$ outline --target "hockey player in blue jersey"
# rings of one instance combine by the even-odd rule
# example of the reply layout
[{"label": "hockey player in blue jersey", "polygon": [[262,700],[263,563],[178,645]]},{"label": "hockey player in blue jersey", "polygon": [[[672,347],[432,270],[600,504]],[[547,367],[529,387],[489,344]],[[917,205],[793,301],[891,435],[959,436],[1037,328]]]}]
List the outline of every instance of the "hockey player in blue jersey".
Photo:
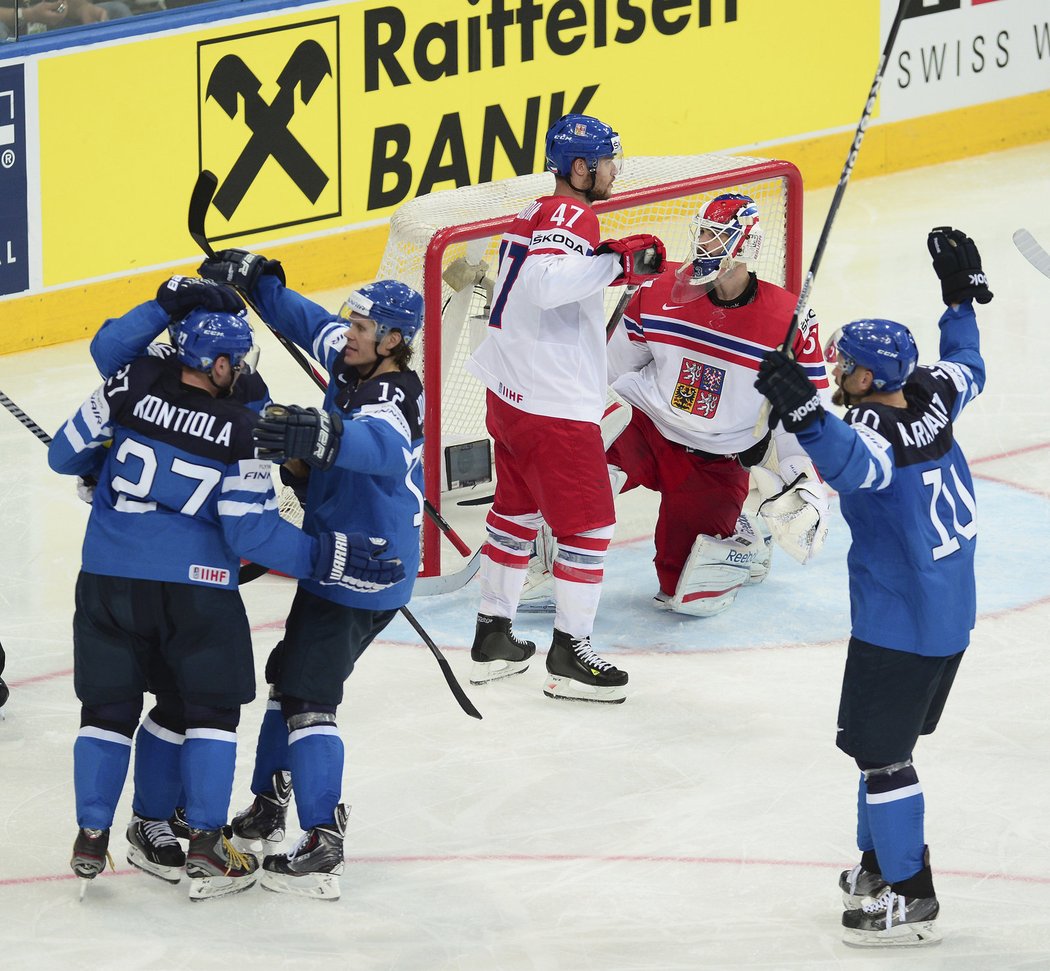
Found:
[{"label": "hockey player in blue jersey", "polygon": [[50,447],[49,462],[54,471],[97,479],[83,550],[74,617],[74,685],[82,705],[81,727],[74,749],[74,776],[79,830],[70,864],[79,878],[92,879],[105,865],[110,827],[129,764],[131,744],[153,660],[159,656],[175,677],[186,723],[186,738],[178,754],[186,789],[190,842],[186,865],[194,900],[239,891],[256,882],[257,860],[232,848],[226,823],[232,785],[239,709],[254,696],[254,670],[247,618],[236,587],[238,557],[260,559],[294,575],[323,577],[323,582],[371,590],[400,581],[404,570],[396,559],[377,560],[375,541],[333,533],[314,538],[283,522],[277,514],[269,463],[255,458],[252,437],[255,415],[228,397],[253,340],[244,316],[197,308],[179,324],[178,371],[160,358],[140,358],[118,371],[59,429]]},{"label": "hockey player in blue jersey", "polygon": [[267,889],[325,899],[338,898],[347,810],[340,801],[344,748],[335,721],[345,682],[360,655],[409,600],[418,567],[419,533],[423,515],[422,452],[423,394],[420,379],[409,367],[411,345],[422,324],[423,297],[406,285],[390,280],[373,282],[351,293],[337,316],[286,287],[281,263],[239,250],[228,250],[201,264],[200,275],[234,286],[249,296],[265,320],[322,364],[330,377],[322,409],[279,405],[267,409],[256,432],[257,454],[310,472],[298,485],[305,490],[304,529],[339,529],[385,536],[407,571],[403,582],[375,594],[350,594],[307,581],[300,581],[283,636],[267,666],[267,680],[274,686],[260,733],[252,785],[254,804],[234,818],[234,833],[244,841],[276,843],[283,839],[288,791],[283,770],[289,770],[303,836],[289,853],[265,856],[261,881]]},{"label": "hockey player in blue jersey", "polygon": [[[156,696],[156,704],[141,718],[134,744],[132,819],[127,829],[127,862],[164,881],[179,882],[186,857],[176,837],[189,838],[185,817],[185,794],[181,787],[179,755],[187,730],[174,677],[161,657],[154,657],[147,679],[149,692]],[[188,313],[201,308],[237,314],[246,308],[237,291],[210,280],[175,275],[159,286],[155,300],[144,303],[118,317],[107,319],[91,341],[90,355],[105,379],[141,356],[165,359],[176,374],[182,373],[177,351],[179,325]],[[270,401],[268,389],[257,369],[259,346],[253,343],[228,394],[258,414]],[[77,493],[90,503],[93,489],[81,484]],[[166,333],[171,342],[157,340]]]},{"label": "hockey player in blue jersey", "polygon": [[879,319],[858,320],[844,326],[836,342],[835,403],[848,407],[844,421],[826,413],[803,368],[779,350],[764,358],[755,386],[770,400],[773,417],[796,435],[824,479],[839,493],[841,510],[853,536],[848,558],[852,624],[839,708],[837,744],[860,768],[857,832],[861,862],[839,878],[846,910],[842,917],[844,942],[858,946],[929,944],[940,940],[935,923],[939,911],[924,833],[924,800],[912,753],[919,736],[935,730],[975,622],[976,503],[968,464],[954,436],[954,421],[985,385],[985,369],[972,302],[988,303],[992,298],[975,244],[960,230],[940,226],[929,233],[928,244],[947,308],[940,318],[940,359],[931,366],[917,367],[918,352],[910,331],[900,323]]}]

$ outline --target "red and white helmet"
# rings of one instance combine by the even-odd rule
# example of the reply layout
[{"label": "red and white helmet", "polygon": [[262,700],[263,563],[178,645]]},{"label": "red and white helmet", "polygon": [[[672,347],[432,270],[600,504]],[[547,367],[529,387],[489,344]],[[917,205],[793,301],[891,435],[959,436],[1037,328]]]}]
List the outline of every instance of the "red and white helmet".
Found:
[{"label": "red and white helmet", "polygon": [[[759,223],[758,207],[751,197],[736,193],[721,194],[705,203],[693,218],[691,228],[694,275],[700,279],[711,277],[728,269],[733,262],[748,263],[758,260],[763,233]],[[700,237],[704,230],[710,231],[716,239],[701,242]]]}]

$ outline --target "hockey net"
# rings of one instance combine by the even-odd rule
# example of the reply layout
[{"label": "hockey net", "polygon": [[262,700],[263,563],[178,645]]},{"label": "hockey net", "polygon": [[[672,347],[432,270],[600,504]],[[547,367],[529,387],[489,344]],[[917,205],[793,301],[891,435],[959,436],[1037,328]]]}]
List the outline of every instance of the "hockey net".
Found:
[{"label": "hockey net", "polygon": [[[426,397],[424,460],[425,495],[440,510],[442,493],[447,490],[446,449],[485,438],[485,387],[465,371],[466,360],[484,337],[500,238],[512,219],[533,200],[553,192],[553,176],[543,173],[436,193],[413,199],[395,212],[377,278],[401,280],[421,292],[425,302],[423,335],[413,365],[422,374]],[[630,157],[610,199],[595,204],[603,239],[643,232],[654,233],[664,241],[669,260],[681,261],[688,255],[690,222],[702,203],[722,192],[745,192],[757,201],[764,234],[761,258],[756,268],[759,277],[798,292],[801,284],[802,186],[800,172],[789,162],[715,154],[671,157]],[[439,532],[429,518],[424,523],[421,575],[434,576],[441,572]],[[610,287],[606,292],[606,313],[610,315],[623,290]]]}]

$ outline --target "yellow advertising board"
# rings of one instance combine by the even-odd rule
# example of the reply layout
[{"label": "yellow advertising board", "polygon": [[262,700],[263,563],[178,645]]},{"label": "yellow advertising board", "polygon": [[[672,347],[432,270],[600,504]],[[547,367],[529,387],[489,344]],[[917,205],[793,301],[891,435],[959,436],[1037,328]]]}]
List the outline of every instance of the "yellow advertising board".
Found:
[{"label": "yellow advertising board", "polygon": [[312,7],[51,57],[38,65],[44,286],[58,286],[194,258],[185,227],[186,201],[200,167],[214,171],[220,183],[206,227],[213,241],[254,244],[373,224],[417,194],[540,170],[544,132],[552,120],[569,110],[596,114],[620,130],[628,154],[690,154],[788,137],[797,131],[840,127],[856,116],[871,70],[879,36],[877,4],[852,4],[846,17],[840,0],[484,0],[438,0],[409,4],[373,1]]}]

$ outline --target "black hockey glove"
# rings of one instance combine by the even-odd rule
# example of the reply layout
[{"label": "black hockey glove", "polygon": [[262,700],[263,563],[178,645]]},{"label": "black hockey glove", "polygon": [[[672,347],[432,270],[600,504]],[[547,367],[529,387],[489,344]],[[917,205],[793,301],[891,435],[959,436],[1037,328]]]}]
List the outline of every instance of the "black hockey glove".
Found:
[{"label": "black hockey glove", "polygon": [[933,266],[941,283],[943,299],[946,305],[957,304],[972,300],[985,305],[992,300],[993,296],[982,268],[980,255],[974,242],[960,230],[945,226],[935,228],[928,234],[928,248],[933,260]]},{"label": "black hockey glove", "polygon": [[282,463],[290,459],[300,459],[313,468],[324,471],[333,466],[339,447],[343,425],[341,417],[337,413],[328,414],[315,408],[304,408],[294,405],[268,405],[253,431],[256,457]]},{"label": "black hockey glove", "polygon": [[659,238],[650,234],[636,234],[627,237],[602,241],[594,250],[595,256],[612,252],[621,262],[622,274],[612,281],[611,285],[624,285],[635,286],[643,283],[661,270],[665,256],[665,246]]},{"label": "black hockey glove", "polygon": [[283,286],[285,282],[285,275],[281,263],[247,251],[238,249],[221,250],[212,258],[206,259],[199,268],[198,273],[203,277],[235,287],[250,296],[260,276],[267,274],[276,276]]},{"label": "black hockey glove", "polygon": [[754,387],[769,400],[771,406],[770,427],[780,420],[787,432],[794,433],[806,427],[825,413],[815,386],[806,374],[804,368],[780,349],[769,352],[763,357]]},{"label": "black hockey glove", "polygon": [[237,292],[212,280],[180,276],[172,276],[159,287],[155,300],[171,319],[180,319],[193,310],[199,308],[236,314],[245,308],[244,301]]},{"label": "black hockey glove", "polygon": [[360,533],[329,532],[319,536],[319,554],[314,575],[323,585],[338,585],[355,592],[364,593],[373,593],[390,587],[404,579],[405,571],[401,560],[396,558],[379,559],[388,546],[386,539],[366,536]]}]

